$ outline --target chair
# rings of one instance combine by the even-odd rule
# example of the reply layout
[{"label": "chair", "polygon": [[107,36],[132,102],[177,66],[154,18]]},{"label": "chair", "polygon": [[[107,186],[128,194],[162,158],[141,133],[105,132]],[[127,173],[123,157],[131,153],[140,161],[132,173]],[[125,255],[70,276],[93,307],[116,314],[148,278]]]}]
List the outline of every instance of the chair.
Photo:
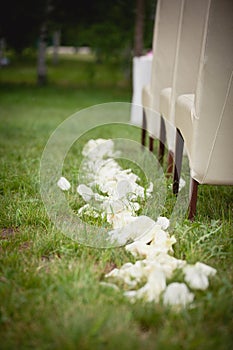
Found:
[{"label": "chair", "polygon": [[150,52],[145,55],[137,57],[133,57],[133,92],[131,110],[131,115],[130,119],[132,124],[140,126],[142,125],[142,117],[143,113],[142,106],[142,87],[150,82],[152,62],[153,55]]},{"label": "chair", "polygon": [[185,143],[189,161],[191,178],[190,189],[189,219],[193,220],[196,213],[196,208],[198,188],[198,184],[229,185],[233,185],[233,159],[232,155],[233,147],[233,0],[211,0],[209,5],[208,14],[205,26],[198,76],[195,92],[194,94],[186,94],[180,95],[177,99],[175,107],[175,125],[177,129],[176,135],[175,166],[173,185],[173,192],[177,195],[182,161],[183,144]]},{"label": "chair", "polygon": [[[184,94],[189,94],[194,93],[196,85],[203,38],[207,12],[209,6],[210,0],[185,0],[183,6],[183,10],[181,13],[181,18],[177,38],[176,52],[173,73],[172,84],[161,91],[160,98],[160,109],[159,109],[161,116],[164,120],[161,124],[161,135],[160,139],[162,139],[165,133],[168,146],[168,173],[172,173],[174,153],[175,151],[175,130],[174,126],[175,112],[175,103],[178,96]],[[162,158],[165,154],[160,154]]]},{"label": "chair", "polygon": [[143,116],[142,129],[142,145],[145,145],[146,135],[147,130],[149,134],[149,147],[152,152],[153,149],[153,142],[154,138],[159,138],[160,134],[160,124],[159,105],[160,93],[162,89],[171,86],[174,62],[175,58],[177,38],[180,18],[182,9],[183,0],[158,0],[157,4],[153,40],[153,51],[152,70],[150,84],[144,87],[142,93]]}]

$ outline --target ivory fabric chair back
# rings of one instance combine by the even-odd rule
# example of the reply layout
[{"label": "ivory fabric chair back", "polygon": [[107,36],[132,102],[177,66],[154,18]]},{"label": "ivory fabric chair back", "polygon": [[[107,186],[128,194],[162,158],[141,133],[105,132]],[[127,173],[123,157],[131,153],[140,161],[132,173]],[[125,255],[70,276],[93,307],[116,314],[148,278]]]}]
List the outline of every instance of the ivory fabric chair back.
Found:
[{"label": "ivory fabric chair back", "polygon": [[208,24],[204,41],[195,101],[195,108],[193,112],[194,122],[194,128],[192,141],[192,146],[190,150],[190,158],[192,177],[200,183],[233,184],[233,90],[233,0],[212,0],[210,10]]},{"label": "ivory fabric chair back", "polygon": [[[207,20],[206,20],[200,60],[199,70],[195,94],[181,95],[177,100],[175,114],[175,124],[185,142],[189,159],[192,181],[192,186],[190,210],[190,218],[195,214],[196,206],[197,184],[233,185],[233,72],[233,0],[211,0],[209,4]],[[180,156],[179,151],[180,146],[177,141],[176,159],[179,163]],[[178,168],[178,177],[180,164],[176,164]],[[175,177],[174,183],[178,181]]]},{"label": "ivory fabric chair back", "polygon": [[184,94],[193,94],[196,88],[198,72],[205,26],[210,0],[185,0],[183,4],[183,10],[181,13],[181,17],[179,31],[177,37],[176,53],[173,72],[172,84],[161,91],[160,98],[160,113],[165,120],[168,149],[174,153],[175,147],[175,129],[174,125],[175,117],[175,103],[178,96]]},{"label": "ivory fabric chair back", "polygon": [[130,119],[132,123],[132,124],[140,126],[142,125],[142,117],[143,113],[142,106],[142,87],[150,82],[151,74],[152,58],[153,58],[152,54],[148,53],[148,54],[141,56],[137,57],[133,57],[133,66],[132,75],[133,85],[132,83],[133,91],[131,111],[131,115]]},{"label": "ivory fabric chair back", "polygon": [[[146,128],[150,136],[158,138],[159,136],[160,125],[158,125],[159,118],[155,118],[153,113],[159,112],[159,107],[160,93],[162,89],[168,86],[171,86],[176,49],[178,30],[183,0],[158,0],[156,10],[153,40],[153,53],[152,68],[150,84],[143,88],[142,97],[142,104],[145,109]],[[149,113],[151,109],[152,113]]]}]

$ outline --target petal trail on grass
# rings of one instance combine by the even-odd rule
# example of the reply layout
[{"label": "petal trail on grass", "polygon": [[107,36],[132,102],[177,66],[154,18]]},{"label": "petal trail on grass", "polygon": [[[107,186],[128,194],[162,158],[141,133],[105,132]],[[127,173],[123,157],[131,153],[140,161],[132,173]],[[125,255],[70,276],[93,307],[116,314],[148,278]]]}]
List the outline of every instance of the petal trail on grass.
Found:
[{"label": "petal trail on grass", "polygon": [[[167,231],[170,223],[168,218],[159,216],[156,221],[145,215],[138,214],[141,207],[140,203],[150,197],[153,191],[153,184],[151,183],[145,188],[139,185],[140,178],[129,169],[123,169],[113,157],[121,155],[114,150],[114,144],[112,140],[99,139],[88,141],[81,152],[84,157],[81,179],[86,183],[78,184],[77,191],[86,203],[77,213],[80,217],[101,218],[105,217],[112,228],[108,234],[110,242],[116,241],[120,244],[137,259],[135,263],[128,262],[119,268],[115,268],[104,276],[107,281],[101,281],[101,285],[119,290],[121,287],[124,291],[124,296],[135,302],[139,299],[148,302],[162,302],[166,306],[172,307],[178,310],[183,307],[190,306],[196,296],[189,290],[188,286],[193,290],[205,290],[209,285],[209,277],[216,275],[216,270],[208,265],[198,262],[194,265],[190,265],[184,260],[178,259],[173,256],[173,246],[176,242],[176,238]],[[61,177],[57,184],[62,190],[69,190],[71,186],[65,178]],[[175,272],[179,270],[184,282],[169,282],[173,277]],[[183,179],[180,184],[180,189],[186,184]]]}]

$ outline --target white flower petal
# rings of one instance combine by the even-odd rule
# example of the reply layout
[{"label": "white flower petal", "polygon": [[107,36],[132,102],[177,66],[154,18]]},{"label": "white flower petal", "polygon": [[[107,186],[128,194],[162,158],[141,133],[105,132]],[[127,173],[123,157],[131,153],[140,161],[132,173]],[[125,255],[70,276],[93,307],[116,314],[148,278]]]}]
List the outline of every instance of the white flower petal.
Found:
[{"label": "white flower petal", "polygon": [[[113,200],[108,197],[105,197],[102,206],[103,210],[108,214],[112,215],[123,212],[125,208],[124,203],[122,201],[118,200]],[[111,215],[109,218],[109,223],[111,219]]]},{"label": "white flower petal", "polygon": [[[114,241],[116,241],[120,244],[125,244],[130,240],[139,240],[139,237],[143,237],[146,233],[149,228],[150,231],[150,228],[154,225],[154,221],[148,217],[146,216],[140,216],[136,217],[131,217],[131,222],[127,224],[127,225],[115,230],[109,232],[110,239]],[[143,241],[145,240],[140,239]]]},{"label": "white flower petal", "polygon": [[205,264],[198,262],[194,265],[190,265],[186,266],[183,270],[185,275],[185,280],[189,285],[192,289],[204,290],[208,288],[209,284],[208,276],[213,276],[216,272],[216,270],[209,266]]},{"label": "white flower petal", "polygon": [[157,218],[156,224],[157,224],[161,226],[161,229],[165,230],[169,227],[170,223],[169,219],[165,217],[161,217],[161,216]]},{"label": "white flower petal", "polygon": [[60,189],[64,191],[65,191],[69,190],[71,186],[69,182],[65,177],[62,177],[58,180],[57,184]]},{"label": "white flower petal", "polygon": [[77,187],[77,191],[82,197],[86,202],[88,202],[93,198],[94,194],[91,188],[83,184],[82,184]]},{"label": "white flower petal", "polygon": [[161,253],[161,252],[154,256],[154,260],[150,260],[152,261],[156,261],[157,264],[161,264],[160,265],[164,272],[167,278],[171,278],[174,271],[177,269],[183,268],[186,264],[186,261],[178,259],[169,255],[166,253]]},{"label": "white flower petal", "polygon": [[143,277],[144,272],[142,264],[138,264],[126,263],[119,269],[115,268],[109,273],[104,276],[107,278],[113,278],[113,280],[118,280],[122,282],[130,288],[135,288],[139,282],[140,282]]},{"label": "white flower petal", "polygon": [[131,181],[124,180],[122,180],[118,182],[117,185],[116,192],[117,190],[118,198],[120,198],[127,197],[128,193],[132,192],[133,187],[132,186],[130,182]]},{"label": "white flower petal", "polygon": [[153,191],[153,184],[154,183],[150,182],[149,186],[146,190],[147,197],[148,196],[150,196]]},{"label": "white flower petal", "polygon": [[186,183],[184,179],[182,178],[180,178],[179,185],[179,192],[184,186],[185,188]]},{"label": "white flower petal", "polygon": [[90,208],[90,205],[89,204],[85,204],[85,205],[80,208],[79,207],[78,214],[81,214],[86,210]]},{"label": "white flower petal", "polygon": [[100,284],[101,286],[111,288],[115,290],[119,291],[119,287],[116,285],[112,283],[101,281]]},{"label": "white flower petal", "polygon": [[97,211],[94,209],[96,208],[94,208],[88,203],[89,204],[86,204],[78,210],[78,215],[84,215],[89,216],[94,218],[98,218],[102,215]]},{"label": "white flower petal", "polygon": [[195,267],[199,270],[204,274],[207,276],[214,276],[216,274],[217,270],[208,265],[203,263],[197,262],[195,265]]},{"label": "white flower petal", "polygon": [[[131,212],[127,210],[124,210],[118,213],[108,213],[107,216],[107,221],[112,225],[115,230],[118,229],[124,228],[125,226],[130,224],[130,223],[135,221],[137,218],[134,216],[133,216]],[[122,233],[117,233],[117,235],[120,235]],[[111,235],[112,230],[109,234]]]},{"label": "white flower petal", "polygon": [[126,291],[124,292],[124,296],[128,298],[129,300],[130,298],[131,303],[135,303],[137,299],[137,291],[135,290],[129,290],[131,291]]},{"label": "white flower petal", "polygon": [[101,158],[105,155],[107,155],[112,156],[112,152],[114,144],[112,140],[108,139],[110,140],[103,139],[99,138],[101,139],[92,140],[94,139],[89,140],[85,145],[82,152],[83,156],[87,157],[96,158]]},{"label": "white flower petal", "polygon": [[[180,192],[182,188],[186,186],[186,181],[184,179],[180,178],[179,186],[179,190]],[[172,189],[172,185],[173,184],[169,185],[169,188]]]},{"label": "white flower petal", "polygon": [[147,258],[150,252],[151,247],[145,243],[141,241],[136,241],[132,243],[125,246],[125,249],[130,252],[133,256],[138,257],[142,257]]},{"label": "white flower petal", "polygon": [[126,293],[124,295],[130,298],[137,299],[141,299],[145,301],[146,302],[150,302],[155,301],[153,302],[158,302],[160,297],[161,292],[165,291],[166,285],[166,279],[164,273],[160,270],[156,270],[151,272],[149,276],[148,281],[144,286],[137,290]]},{"label": "white flower petal", "polygon": [[163,296],[163,303],[168,306],[173,306],[184,307],[193,302],[194,298],[194,294],[190,292],[189,291],[186,285],[187,284],[174,282],[174,283],[169,284],[166,289]]},{"label": "white flower petal", "polygon": [[[176,243],[176,240],[174,236],[171,236],[166,232],[161,229],[158,229],[154,230],[154,235],[151,245],[155,246],[159,252],[160,251],[166,253],[170,251],[171,252],[173,252],[172,246]],[[155,227],[156,228],[157,224]]]}]

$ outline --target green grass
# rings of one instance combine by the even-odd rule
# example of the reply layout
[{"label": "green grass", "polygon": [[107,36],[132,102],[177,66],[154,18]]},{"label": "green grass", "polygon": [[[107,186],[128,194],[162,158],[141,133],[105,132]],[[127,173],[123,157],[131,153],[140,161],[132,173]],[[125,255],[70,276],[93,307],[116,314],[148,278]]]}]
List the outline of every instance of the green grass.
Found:
[{"label": "green grass", "polygon": [[[130,86],[126,84],[118,69],[114,73],[116,80],[113,85],[109,68],[101,68],[104,72],[105,80],[101,81],[88,82],[70,73],[69,79],[74,78],[70,83],[66,82],[68,66],[81,72],[83,63],[77,60],[71,62],[64,60],[51,74],[55,77],[47,87],[40,88],[35,85],[32,66],[16,62],[0,72],[0,245],[0,329],[1,349],[116,349],[194,349],[219,349],[226,350],[232,348],[232,241],[233,237],[232,222],[232,206],[233,192],[232,187],[222,186],[199,186],[198,216],[193,224],[185,220],[175,228],[174,233],[177,239],[175,247],[175,256],[194,263],[198,260],[209,264],[217,269],[217,275],[213,278],[207,291],[197,293],[195,309],[184,310],[177,314],[159,304],[129,303],[120,293],[102,286],[98,282],[115,266],[119,266],[133,258],[122,248],[98,250],[82,246],[66,237],[54,227],[48,218],[40,196],[39,169],[42,152],[50,135],[59,124],[74,112],[99,103],[131,100]],[[98,129],[83,137],[83,144],[91,137],[113,137],[117,134],[122,136],[122,130],[106,129],[104,133]],[[137,128],[130,128],[123,136],[140,141],[140,133]],[[66,173],[75,171],[72,161],[73,153],[65,165]],[[165,213],[170,213],[173,200],[172,196],[167,202]],[[98,67],[93,64],[92,69],[98,74]],[[23,65],[26,70],[19,70]]]},{"label": "green grass", "polygon": [[[103,63],[96,63],[94,57],[90,56],[81,56],[77,54],[68,56],[62,55],[57,65],[53,65],[51,56],[48,55],[46,60],[48,80],[50,84],[53,84],[66,87],[72,86],[77,87],[103,86],[101,87],[115,86],[126,87],[129,83],[127,79],[124,75],[124,68],[130,68],[129,64],[125,65],[124,63],[111,61],[105,64]],[[31,84],[35,83],[37,78],[36,73],[36,57],[28,56],[23,55],[19,60],[13,56],[10,60],[10,65],[0,70],[0,83],[11,83],[15,84],[18,83]]]}]

